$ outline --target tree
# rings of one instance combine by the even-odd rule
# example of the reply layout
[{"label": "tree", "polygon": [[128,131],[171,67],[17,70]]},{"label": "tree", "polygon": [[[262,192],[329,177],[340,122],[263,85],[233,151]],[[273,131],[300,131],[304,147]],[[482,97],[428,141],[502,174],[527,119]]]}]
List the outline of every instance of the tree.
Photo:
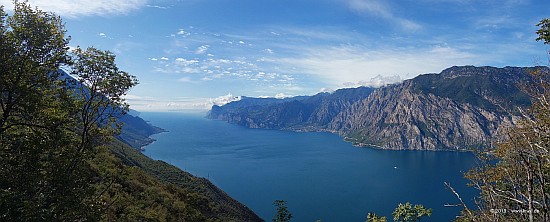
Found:
[{"label": "tree", "polygon": [[74,113],[77,119],[78,127],[73,130],[79,134],[80,142],[78,149],[79,152],[85,152],[106,142],[111,139],[114,134],[118,134],[121,126],[116,119],[127,113],[129,105],[125,101],[123,97],[127,91],[138,83],[136,78],[128,73],[118,69],[115,62],[115,55],[108,51],[104,51],[91,47],[83,50],[79,47],[72,52],[71,73],[76,79],[67,78],[66,84],[73,93]]},{"label": "tree", "polygon": [[[502,140],[496,142],[493,148],[479,154],[482,164],[465,175],[470,181],[471,185],[481,192],[476,202],[477,210],[464,209],[470,213],[462,215],[464,221],[550,221],[550,103],[550,70],[546,67],[540,67],[532,71],[533,83],[524,83],[524,91],[532,97],[532,106],[526,110],[519,108],[521,119],[514,127],[505,132]],[[539,36],[536,41],[544,41],[544,44],[550,44],[550,19],[544,19],[537,25],[541,28],[536,32]]]},{"label": "tree", "polygon": [[277,210],[276,214],[272,220],[274,222],[287,222],[291,220],[293,216],[292,215],[288,210],[286,204],[287,202],[283,200],[276,200],[275,199],[274,204],[277,208]]},{"label": "tree", "polygon": [[432,212],[432,209],[427,209],[422,205],[414,205],[414,207],[408,202],[404,204],[400,203],[397,207],[392,214],[393,216],[394,221],[410,222],[414,222],[419,221],[421,217],[427,216],[431,216]]},{"label": "tree", "polygon": [[[122,97],[137,82],[133,76],[118,70],[114,62],[114,54],[91,48],[85,51],[77,50],[70,56],[68,50],[68,40],[61,19],[53,14],[32,8],[25,2],[15,1],[13,14],[9,17],[0,6],[0,217],[1,221],[51,221],[98,220],[102,203],[98,196],[102,193],[94,189],[94,184],[103,181],[89,163],[99,149],[116,131],[118,125],[113,118],[118,113],[124,113],[127,107]],[[75,80],[59,71],[61,67],[71,67],[76,76]]]},{"label": "tree", "polygon": [[544,41],[544,44],[550,44],[550,18],[547,18],[543,19],[536,25],[540,27],[540,28],[536,33],[540,36],[535,40],[540,41]]},{"label": "tree", "polygon": [[[52,201],[57,184],[61,184],[60,171],[57,164],[63,159],[54,157],[72,144],[71,132],[65,129],[65,118],[69,115],[60,98],[68,98],[57,80],[57,71],[61,65],[67,62],[67,38],[60,18],[52,14],[30,8],[27,4],[15,2],[14,14],[8,17],[0,7],[0,83],[0,183],[0,216],[5,220],[17,220],[19,216],[29,220],[44,220],[53,219],[54,215],[61,219],[71,211],[70,209],[79,205],[70,199],[59,198],[63,203]],[[70,192],[65,197],[71,197]]]},{"label": "tree", "polygon": [[384,216],[381,217],[377,215],[374,213],[368,213],[366,222],[387,222],[387,218]]},{"label": "tree", "polygon": [[[427,209],[422,205],[414,205],[414,207],[408,202],[404,204],[400,203],[395,209],[392,214],[393,218],[393,221],[406,222],[414,222],[419,221],[422,217],[426,216],[430,217],[432,213],[432,209]],[[386,216],[381,217],[373,213],[368,213],[366,222],[386,222],[387,220]]]}]

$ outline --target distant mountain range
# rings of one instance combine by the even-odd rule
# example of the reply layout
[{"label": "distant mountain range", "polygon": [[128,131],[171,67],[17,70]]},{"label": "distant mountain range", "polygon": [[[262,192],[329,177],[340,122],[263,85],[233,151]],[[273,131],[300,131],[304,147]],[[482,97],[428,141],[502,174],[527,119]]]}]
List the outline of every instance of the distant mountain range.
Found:
[{"label": "distant mountain range", "polygon": [[338,90],[332,93],[320,93],[316,95],[281,99],[244,97],[239,101],[232,102],[223,106],[213,106],[207,117],[222,120],[252,128],[277,129],[299,131],[327,131],[339,134],[355,145],[392,149],[437,150],[469,150],[488,146],[500,131],[516,123],[518,112],[517,107],[526,107],[530,105],[530,97],[520,89],[522,83],[529,83],[533,81],[531,73],[538,68],[548,71],[548,67],[508,67],[500,68],[490,67],[456,66],[444,70],[438,74],[425,74],[409,80],[379,88],[362,87]]}]

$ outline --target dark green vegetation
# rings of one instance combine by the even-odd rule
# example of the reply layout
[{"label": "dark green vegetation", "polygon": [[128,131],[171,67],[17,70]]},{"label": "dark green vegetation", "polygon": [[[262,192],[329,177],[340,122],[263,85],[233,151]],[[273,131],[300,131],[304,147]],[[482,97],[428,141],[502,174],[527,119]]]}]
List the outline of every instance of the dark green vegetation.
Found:
[{"label": "dark green vegetation", "polygon": [[[114,204],[107,209],[102,219],[109,221],[122,219],[131,221],[140,220],[185,221],[263,221],[245,206],[239,203],[206,179],[196,177],[162,161],[152,160],[135,149],[116,141],[111,145],[111,150],[98,157],[104,177],[109,179],[109,188],[106,195]],[[100,159],[107,159],[107,162]]]},{"label": "dark green vegetation", "polygon": [[439,74],[430,74],[418,76],[414,80],[414,86],[415,92],[434,95],[443,98],[448,98],[459,103],[467,103],[485,110],[504,114],[509,113],[517,113],[516,107],[526,107],[531,104],[530,97],[518,87],[518,83],[525,82],[533,82],[532,76],[528,74],[538,69],[543,69],[544,67],[523,68],[507,67],[501,69],[497,69],[492,67],[483,67],[465,66],[463,67],[452,67],[443,71]]},{"label": "dark green vegetation", "polygon": [[[281,129],[300,131],[328,131],[340,134],[347,140],[359,146],[371,146],[389,149],[452,150],[476,149],[489,147],[493,139],[505,128],[513,125],[520,114],[517,107],[525,108],[531,104],[530,97],[522,89],[522,84],[533,83],[534,79],[530,73],[536,70],[547,71],[548,67],[534,67],[530,68],[508,67],[503,68],[464,66],[447,68],[439,74],[421,75],[413,79],[376,89],[363,87],[354,89],[343,89],[330,93],[321,93],[315,96],[281,100],[266,100],[246,98],[240,101],[230,103],[222,107],[214,106],[208,117],[255,128]],[[266,101],[262,103],[250,103],[256,100]]]},{"label": "dark green vegetation", "polygon": [[[420,221],[421,218],[426,216],[430,217],[432,213],[432,209],[427,209],[422,205],[417,204],[413,206],[408,202],[404,204],[399,203],[395,210],[394,210],[392,214],[393,218],[393,221],[400,222],[413,222]],[[379,216],[374,213],[368,213],[366,222],[387,222],[387,217],[383,216]]]},{"label": "dark green vegetation", "polygon": [[155,141],[152,139],[148,136],[159,133],[164,132],[164,130],[160,128],[151,125],[142,119],[136,116],[129,114],[119,117],[119,121],[123,123],[122,128],[120,135],[117,135],[116,138],[135,148],[140,149],[145,146]]},{"label": "dark green vegetation", "polygon": [[276,207],[276,214],[272,220],[274,222],[287,222],[291,220],[293,216],[292,215],[288,210],[286,205],[286,201],[282,200],[276,200],[275,199],[274,204]]},{"label": "dark green vegetation", "polygon": [[[147,136],[160,131],[138,118],[125,115],[129,107],[122,98],[130,88],[137,84],[135,77],[117,68],[114,54],[93,48],[70,50],[61,19],[53,14],[34,9],[25,3],[15,2],[14,15],[7,16],[0,7],[0,221],[262,221],[253,212],[230,197],[205,179],[195,177],[163,162],[151,160],[127,144],[138,147],[150,142]],[[72,77],[61,71],[61,67],[70,69]]]}]

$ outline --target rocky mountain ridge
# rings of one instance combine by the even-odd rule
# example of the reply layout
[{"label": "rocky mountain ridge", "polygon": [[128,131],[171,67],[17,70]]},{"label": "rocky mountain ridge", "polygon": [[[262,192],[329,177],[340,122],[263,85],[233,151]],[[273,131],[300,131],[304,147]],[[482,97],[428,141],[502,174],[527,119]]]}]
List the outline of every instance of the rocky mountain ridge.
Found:
[{"label": "rocky mountain ridge", "polygon": [[306,98],[291,99],[281,102],[250,106],[227,105],[240,108],[225,110],[225,106],[212,108],[207,118],[218,119],[253,128],[260,128],[302,131],[328,131],[336,133],[358,146],[367,146],[388,149],[441,150],[469,150],[486,147],[506,128],[515,124],[518,118],[516,108],[529,106],[530,98],[521,89],[521,84],[534,81],[531,74],[535,69],[543,69],[547,71],[548,67],[506,67],[502,68],[465,66],[456,66],[444,70],[438,74],[426,74],[400,83],[374,89],[366,87],[339,90],[331,94],[323,93]]}]

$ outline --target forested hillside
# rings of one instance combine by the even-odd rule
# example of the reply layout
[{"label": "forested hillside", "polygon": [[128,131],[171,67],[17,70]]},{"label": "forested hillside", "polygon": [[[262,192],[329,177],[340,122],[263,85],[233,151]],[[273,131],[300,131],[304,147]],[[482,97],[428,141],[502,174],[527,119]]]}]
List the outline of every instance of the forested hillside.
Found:
[{"label": "forested hillside", "polygon": [[[138,84],[136,77],[117,68],[114,53],[93,48],[69,50],[67,36],[61,19],[53,14],[32,8],[25,2],[15,2],[13,14],[7,16],[0,6],[0,116],[0,221],[262,221],[258,216],[205,179],[195,177],[163,162],[151,160],[135,149],[151,142],[148,136],[161,131],[139,118],[125,115],[130,108],[123,98],[129,89]],[[70,75],[58,70],[62,68],[70,69]]]}]

